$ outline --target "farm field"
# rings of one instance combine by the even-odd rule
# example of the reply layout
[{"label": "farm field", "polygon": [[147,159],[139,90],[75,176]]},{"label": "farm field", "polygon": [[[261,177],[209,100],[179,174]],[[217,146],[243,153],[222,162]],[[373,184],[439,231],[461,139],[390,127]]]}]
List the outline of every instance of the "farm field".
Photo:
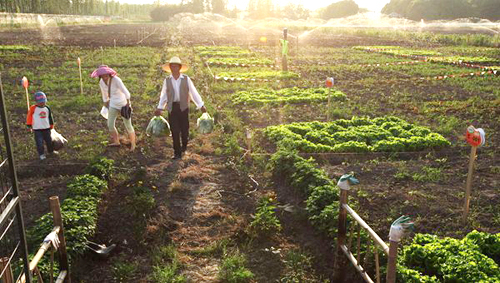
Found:
[{"label": "farm field", "polygon": [[[451,45],[366,34],[356,36],[333,29],[323,29],[297,43],[290,40],[288,72],[281,72],[281,48],[276,44],[281,34],[259,30],[245,37],[230,30],[213,35],[195,27],[172,24],[73,26],[47,32],[60,35],[49,37],[34,29],[17,34],[0,31],[0,72],[7,103],[25,217],[31,240],[30,252],[35,250],[46,226],[40,218],[49,211],[47,197],[58,194],[67,208],[93,212],[65,223],[74,229],[68,235],[73,279],[78,282],[231,282],[231,275],[241,282],[333,282],[339,194],[336,182],[344,173],[353,173],[361,183],[350,190],[349,203],[385,242],[392,222],[402,215],[411,216],[415,228],[401,243],[397,282],[497,282],[500,278],[500,230],[500,141],[500,50],[496,47]],[[182,161],[169,160],[173,153],[171,137],[149,137],[144,133],[157,105],[163,79],[167,75],[160,66],[176,55],[191,66],[186,74],[192,78],[217,126],[211,134],[199,134],[195,123],[201,112],[190,106],[190,145]],[[98,81],[88,76],[100,63],[115,68],[132,95],[133,124],[138,135],[138,148],[130,154],[125,146],[111,149],[105,120],[98,114],[102,104]],[[26,97],[20,81],[24,75],[30,80],[29,94],[41,89],[47,94],[58,131],[70,141],[58,157],[39,163],[32,135],[26,131]],[[486,144],[478,149],[468,222],[461,223],[470,147],[463,138],[469,124],[486,130]],[[108,258],[100,258],[81,246],[86,240],[118,246]],[[83,207],[77,201],[82,183],[88,183],[91,200]],[[96,161],[106,168],[104,181],[78,175],[95,172]],[[363,282],[352,266],[347,268],[347,282]],[[82,61],[83,95],[80,90],[77,58]],[[336,79],[333,89],[324,88],[327,77]],[[117,122],[120,134],[126,133],[122,122]],[[368,265],[368,272],[373,275],[374,265]],[[449,262],[448,269],[438,263]],[[268,39],[263,43],[258,32]],[[459,250],[463,257],[453,255]]]}]

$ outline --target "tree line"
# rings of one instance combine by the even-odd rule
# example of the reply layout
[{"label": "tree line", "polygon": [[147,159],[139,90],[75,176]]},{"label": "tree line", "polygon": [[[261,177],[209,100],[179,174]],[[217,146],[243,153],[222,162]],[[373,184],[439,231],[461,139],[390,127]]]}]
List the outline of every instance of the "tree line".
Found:
[{"label": "tree line", "polygon": [[[235,17],[240,12],[236,8],[228,9],[227,4],[227,0],[193,0],[185,2],[183,0],[180,4],[172,4],[157,6],[151,12],[151,17],[153,21],[165,21],[177,13],[185,12],[196,13],[211,12],[231,17]],[[301,19],[306,19],[311,16],[311,11],[302,5],[289,4],[282,6],[277,5],[273,0],[249,0],[246,12],[247,17],[254,19],[262,19],[270,17],[282,18],[286,18],[294,20]],[[343,0],[331,4],[318,11],[319,17],[326,19],[337,18],[354,15],[361,11],[357,4],[352,0]]]},{"label": "tree line", "polygon": [[413,20],[420,21],[421,19],[428,20],[438,20],[443,19],[447,20],[461,18],[481,18],[488,19],[493,21],[500,20],[500,0],[392,0],[382,9],[382,13],[396,15]]},{"label": "tree line", "polygon": [[[234,7],[228,9],[228,0],[182,0],[180,4],[171,4],[161,5],[159,0],[154,4],[122,4],[116,0],[0,0],[0,12],[17,13],[36,13],[59,14],[92,15],[127,16],[150,16],[153,21],[166,21],[175,14],[184,12],[195,13],[211,12],[234,18],[241,12]],[[492,20],[500,20],[500,0],[392,0],[382,9],[382,13],[395,16],[399,16],[418,21],[421,19],[428,20],[466,18],[474,17]],[[247,17],[255,19],[261,19],[269,17],[286,18],[294,20],[301,19],[306,19],[311,16],[311,11],[303,6],[292,4],[281,6],[277,5],[275,0],[249,0],[246,12]],[[330,4],[317,11],[317,16],[326,20],[354,15],[366,11],[362,9],[352,0],[341,0]]]},{"label": "tree line", "polygon": [[113,0],[110,1],[106,0],[0,0],[0,12],[15,13],[31,13],[54,14],[90,15],[126,16],[133,15],[148,15],[153,8],[157,6],[156,4],[121,4],[120,2]]}]

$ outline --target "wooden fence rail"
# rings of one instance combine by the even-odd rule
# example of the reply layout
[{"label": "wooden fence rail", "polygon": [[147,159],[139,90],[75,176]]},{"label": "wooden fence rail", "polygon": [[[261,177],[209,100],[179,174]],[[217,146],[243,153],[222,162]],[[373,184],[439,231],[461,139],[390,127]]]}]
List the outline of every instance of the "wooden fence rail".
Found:
[{"label": "wooden fence rail", "polygon": [[[381,275],[379,255],[380,249],[388,258],[386,277],[386,283],[396,283],[396,264],[398,245],[398,241],[390,241],[389,247],[373,230],[347,203],[349,188],[347,183],[340,187],[340,199],[337,247],[336,251],[335,272],[335,278],[334,282],[343,282],[345,278],[345,263],[344,256],[346,257],[365,281],[370,283],[381,282]],[[374,280],[368,273],[365,267],[369,262],[370,252],[373,256],[375,269]],[[363,252],[361,243],[362,237],[361,230],[366,231],[369,236],[367,241]],[[354,219],[353,223],[350,227],[349,232],[347,230],[347,213]],[[354,250],[352,249],[353,239],[356,241]],[[364,257],[361,256],[364,251]]]},{"label": "wooden fence rail", "polygon": [[[64,236],[64,229],[61,214],[59,200],[58,196],[50,197],[50,208],[53,215],[54,223],[54,227],[44,240],[37,252],[29,264],[29,268],[30,274],[33,274],[38,277],[38,282],[44,282],[41,274],[38,268],[39,263],[47,251],[51,251],[50,262],[50,278],[49,282],[54,283],[54,277],[53,265],[54,261],[54,253],[56,250],[59,254],[59,265],[61,270],[55,281],[57,283],[64,283],[62,282],[70,283],[68,258],[67,258],[65,237]],[[0,267],[6,270],[0,280],[3,283],[25,283],[27,280],[24,272],[20,274],[19,278],[14,281],[9,259],[0,259]]]}]

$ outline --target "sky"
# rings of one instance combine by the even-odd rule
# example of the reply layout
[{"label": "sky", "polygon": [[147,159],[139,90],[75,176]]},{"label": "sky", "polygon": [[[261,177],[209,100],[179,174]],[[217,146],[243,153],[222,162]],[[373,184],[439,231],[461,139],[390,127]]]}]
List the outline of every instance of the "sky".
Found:
[{"label": "sky", "polygon": [[[305,7],[314,10],[325,6],[331,3],[341,1],[331,0],[332,1],[324,0],[272,0],[282,6],[288,3],[301,4]],[[378,12],[391,0],[354,0],[360,8],[368,8],[369,10]],[[240,9],[246,9],[248,0],[228,0],[229,7],[236,6]],[[122,3],[141,4],[155,3],[155,0],[117,0]],[[163,3],[167,3],[176,4],[182,2],[179,0],[159,0]]]}]

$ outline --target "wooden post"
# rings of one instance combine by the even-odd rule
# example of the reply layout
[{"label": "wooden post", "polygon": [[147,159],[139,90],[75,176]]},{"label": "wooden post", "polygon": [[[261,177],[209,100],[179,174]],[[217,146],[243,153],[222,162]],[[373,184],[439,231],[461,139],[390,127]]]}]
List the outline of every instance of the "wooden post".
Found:
[{"label": "wooden post", "polygon": [[469,164],[468,171],[468,175],[466,185],[466,193],[464,205],[463,219],[463,222],[466,222],[468,216],[470,204],[471,187],[472,183],[472,179],[474,167],[474,162],[476,158],[477,146],[472,146],[471,149]]},{"label": "wooden post", "polygon": [[0,279],[2,283],[14,283],[13,275],[10,263],[9,262],[9,257],[3,257],[5,258],[0,258],[0,274],[5,268],[5,271],[3,275]]},{"label": "wooden post", "polygon": [[[282,54],[282,71],[288,71],[287,60],[287,56],[286,54]],[[284,28],[283,32],[283,36],[284,42],[287,41],[287,28]],[[285,44],[287,43],[282,43]],[[282,47],[283,49],[283,46]]]},{"label": "wooden post", "polygon": [[104,50],[102,46],[100,47],[101,51],[101,56],[102,54],[101,61],[101,65],[105,64],[104,63]]},{"label": "wooden post", "polygon": [[83,82],[82,75],[81,64],[81,60],[79,56],[77,59],[77,61],[79,70],[80,84],[81,95],[83,95]]},{"label": "wooden post", "polygon": [[338,227],[338,235],[336,249],[336,255],[334,267],[334,278],[333,282],[343,282],[345,275],[345,266],[344,255],[342,251],[341,246],[345,244],[347,233],[346,224],[347,216],[347,212],[345,208],[344,209],[344,204],[347,204],[348,190],[340,189],[340,202],[339,206]]},{"label": "wooden post", "polygon": [[330,117],[331,101],[331,88],[328,88],[328,95],[327,112],[327,122],[330,122]]},{"label": "wooden post", "polygon": [[388,283],[395,283],[396,281],[396,268],[397,258],[398,248],[399,242],[395,241],[390,241],[389,253],[388,260],[387,268],[386,281]]},{"label": "wooden post", "polygon": [[58,196],[53,196],[49,198],[50,203],[50,207],[53,217],[54,222],[54,226],[60,226],[60,231],[58,234],[60,243],[59,248],[59,264],[62,270],[67,270],[68,272],[65,282],[71,283],[69,266],[66,248],[66,244],[64,234],[64,228],[60,209],[60,205]]}]

